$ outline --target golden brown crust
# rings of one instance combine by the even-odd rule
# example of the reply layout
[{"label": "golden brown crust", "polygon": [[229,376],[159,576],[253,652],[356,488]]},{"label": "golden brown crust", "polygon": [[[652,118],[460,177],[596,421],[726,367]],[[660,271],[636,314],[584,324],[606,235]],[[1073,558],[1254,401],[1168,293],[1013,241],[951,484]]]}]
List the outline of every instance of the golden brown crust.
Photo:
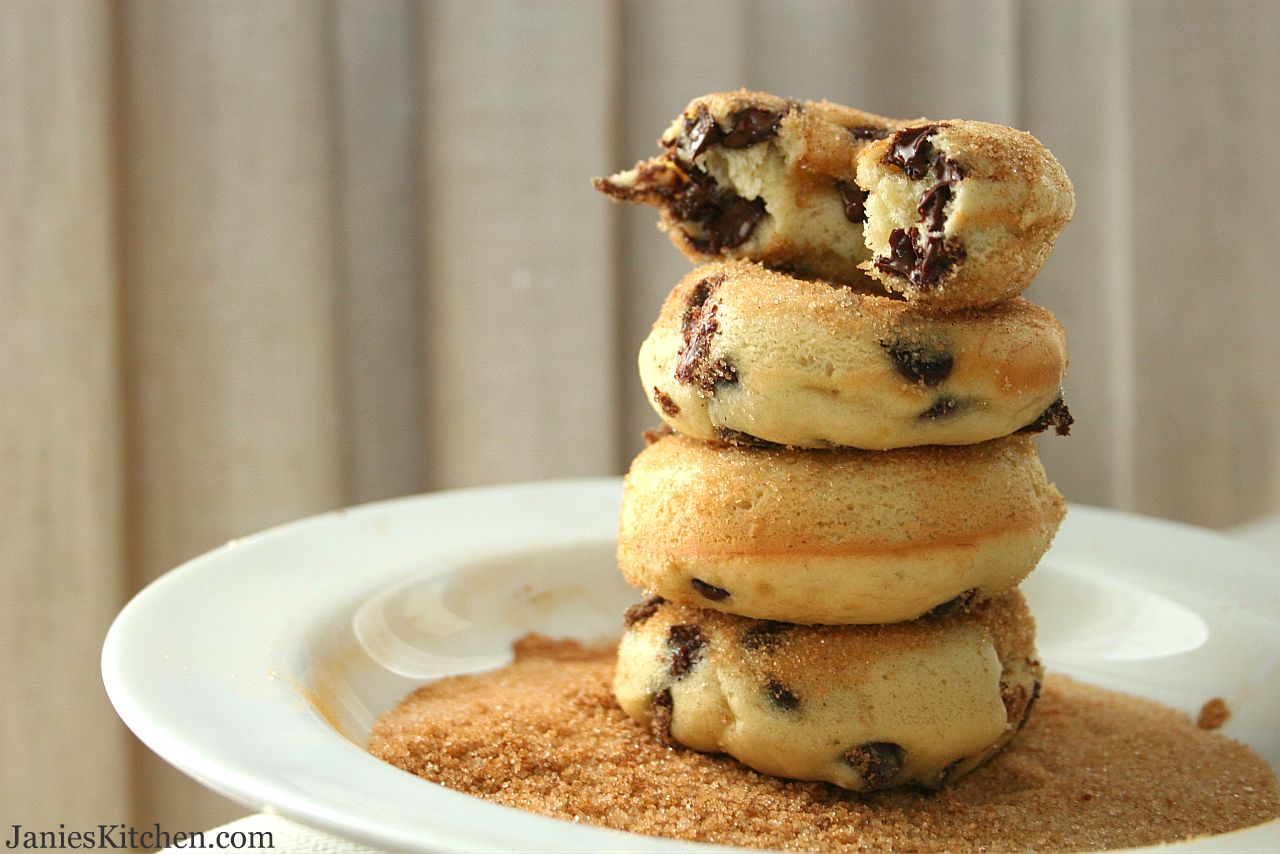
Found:
[{"label": "golden brown crust", "polygon": [[885,452],[766,449],[716,445],[676,435],[655,442],[634,460],[625,482],[618,543],[618,564],[630,583],[674,601],[759,618],[798,623],[889,623],[914,618],[963,595],[985,598],[1013,587],[1031,570],[1047,548],[1066,510],[1061,495],[1047,482],[1030,437],[1017,436],[969,446],[911,448]]}]

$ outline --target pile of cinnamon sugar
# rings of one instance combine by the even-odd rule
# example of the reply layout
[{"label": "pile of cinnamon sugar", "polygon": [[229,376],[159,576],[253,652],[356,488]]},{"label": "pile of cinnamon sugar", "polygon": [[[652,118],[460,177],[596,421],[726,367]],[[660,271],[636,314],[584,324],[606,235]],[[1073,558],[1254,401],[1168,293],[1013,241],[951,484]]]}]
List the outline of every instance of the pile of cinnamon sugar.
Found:
[{"label": "pile of cinnamon sugar", "polygon": [[610,690],[615,652],[534,637],[519,642],[514,664],[492,673],[446,679],[419,689],[375,725],[368,748],[375,756],[429,780],[490,801],[554,817],[650,835],[752,847],[824,851],[1047,850],[1070,851],[1136,846],[1224,832],[1277,818],[1279,797],[1275,775],[1263,760],[1241,744],[1195,726],[1183,713],[1051,674],[1024,732],[992,761],[934,795],[895,791],[860,797],[828,785],[785,781],[757,773],[731,759],[665,746],[616,707]]}]

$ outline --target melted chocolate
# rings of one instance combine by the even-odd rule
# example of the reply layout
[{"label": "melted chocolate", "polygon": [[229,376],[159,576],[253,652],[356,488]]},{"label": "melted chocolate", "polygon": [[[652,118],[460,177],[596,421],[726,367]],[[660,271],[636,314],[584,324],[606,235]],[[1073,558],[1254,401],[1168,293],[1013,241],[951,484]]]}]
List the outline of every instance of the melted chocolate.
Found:
[{"label": "melted chocolate", "polygon": [[786,711],[792,711],[798,708],[800,704],[798,696],[784,686],[775,677],[769,677],[765,687],[770,699],[775,706]]},{"label": "melted chocolate", "polygon": [[761,621],[747,629],[742,635],[741,642],[744,648],[751,651],[775,648],[781,641],[784,634],[791,628],[792,624],[776,621]]},{"label": "melted chocolate", "polygon": [[680,414],[680,408],[670,396],[655,386],[653,390],[654,399],[664,414],[674,417]]},{"label": "melted chocolate", "polygon": [[735,149],[746,148],[773,137],[777,133],[784,114],[781,112],[775,113],[760,108],[748,107],[731,116],[734,128],[722,137],[719,143],[726,148]]},{"label": "melted chocolate", "polygon": [[1019,731],[1025,725],[1030,716],[1031,711],[1040,695],[1041,689],[1041,683],[1038,679],[1034,681],[1032,693],[1030,697],[1023,709],[1021,719],[1018,724]]},{"label": "melted chocolate", "polygon": [[912,179],[919,179],[924,177],[933,165],[935,150],[929,139],[938,129],[937,125],[930,124],[914,128],[909,128],[898,131],[893,138],[888,151],[883,158],[884,162],[898,167]]},{"label": "melted chocolate", "polygon": [[919,288],[930,288],[937,284],[950,268],[965,257],[964,251],[958,244],[946,242],[940,233],[932,233],[922,236],[919,228],[913,226],[910,230],[896,229],[891,232],[889,240],[890,252],[889,257],[877,257],[873,263],[878,269],[904,277]]},{"label": "melted chocolate", "polygon": [[951,354],[917,345],[895,342],[891,343],[882,341],[881,345],[885,348],[889,357],[898,373],[910,381],[920,383],[927,387],[936,387],[945,381],[953,369],[954,360]]},{"label": "melted chocolate", "polygon": [[660,596],[653,595],[628,607],[624,613],[623,624],[625,628],[629,628],[646,620],[653,615],[666,600]]},{"label": "melted chocolate", "polygon": [[860,224],[864,223],[866,218],[865,203],[869,195],[868,191],[861,189],[854,183],[838,179],[835,183],[843,204],[846,219],[853,223]]},{"label": "melted chocolate", "polygon": [[882,162],[898,167],[911,179],[920,179],[932,172],[936,180],[935,185],[925,192],[917,206],[921,224],[908,230],[894,229],[889,238],[889,256],[876,258],[874,263],[878,269],[902,276],[918,287],[927,288],[937,284],[952,266],[966,257],[963,248],[954,241],[948,242],[944,234],[946,206],[954,196],[954,184],[965,177],[964,168],[934,148],[928,138],[939,129],[937,124],[902,130],[896,134]]},{"label": "melted chocolate", "polygon": [[689,162],[691,162],[719,139],[722,133],[719,127],[705,106],[700,105],[697,109],[694,116],[685,118],[685,136],[688,141]]},{"label": "melted chocolate", "polygon": [[945,205],[952,199],[952,182],[940,182],[925,193],[922,197],[917,207],[917,211],[921,216],[921,222],[925,227],[926,234],[931,238],[935,235],[941,238],[944,230],[945,214]]},{"label": "melted chocolate", "polygon": [[1061,397],[1055,400],[1035,421],[1015,432],[1022,434],[1033,434],[1042,432],[1052,427],[1057,435],[1064,436],[1069,435],[1074,419],[1070,413],[1064,401]]},{"label": "melted chocolate", "polygon": [[711,295],[722,279],[707,279],[698,283],[693,290],[689,304],[682,319],[683,345],[678,353],[674,373],[678,382],[697,386],[703,394],[709,396],[714,393],[715,385],[721,382],[737,382],[737,371],[722,359],[712,360],[710,354],[712,339],[719,329],[717,317],[718,304],[709,301]]},{"label": "melted chocolate", "polygon": [[862,141],[876,140],[886,138],[892,131],[888,128],[881,128],[877,127],[864,126],[846,128],[854,139]]},{"label": "melted chocolate", "polygon": [[667,643],[671,656],[669,672],[672,677],[678,679],[684,676],[699,660],[702,648],[705,644],[705,640],[699,627],[691,624],[678,624],[670,626]]},{"label": "melted chocolate", "polygon": [[746,447],[768,449],[779,449],[787,446],[768,441],[744,432],[724,427],[716,426],[714,429],[719,440],[725,443],[741,447]]},{"label": "melted chocolate", "polygon": [[691,578],[691,584],[698,593],[707,599],[714,601],[721,601],[728,598],[730,595],[729,591],[715,586],[696,578]]},{"label": "melted chocolate", "polygon": [[690,168],[687,172],[689,182],[669,195],[669,210],[676,219],[699,223],[706,234],[700,238],[685,233],[687,238],[698,251],[716,254],[724,248],[733,248],[746,241],[766,214],[765,203],[761,198],[747,200],[717,185],[708,174],[697,168]]},{"label": "melted chocolate", "polygon": [[958,408],[959,404],[952,398],[943,397],[936,400],[930,408],[921,413],[918,418],[929,420],[946,418],[954,415]]},{"label": "melted chocolate", "polygon": [[671,727],[673,715],[673,698],[670,688],[666,688],[652,695],[651,701],[652,709],[651,730],[664,742],[674,744],[671,734]]},{"label": "melted chocolate", "polygon": [[847,752],[844,758],[862,778],[868,790],[882,789],[892,784],[904,764],[905,750],[897,744],[886,742],[870,742],[854,748]]},{"label": "melted chocolate", "polygon": [[642,438],[646,446],[651,445],[675,433],[668,425],[664,424],[658,427],[649,428],[642,431]]},{"label": "melted chocolate", "polygon": [[967,611],[977,598],[977,589],[970,589],[957,596],[938,605],[921,615],[922,618],[935,618],[948,616],[963,611]]}]

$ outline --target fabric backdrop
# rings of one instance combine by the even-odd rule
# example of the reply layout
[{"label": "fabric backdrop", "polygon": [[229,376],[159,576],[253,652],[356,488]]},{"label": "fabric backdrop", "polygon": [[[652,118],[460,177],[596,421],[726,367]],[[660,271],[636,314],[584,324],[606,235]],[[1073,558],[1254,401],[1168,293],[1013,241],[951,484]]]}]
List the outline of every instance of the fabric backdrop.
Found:
[{"label": "fabric backdrop", "polygon": [[1056,311],[1068,330],[1073,436],[1040,443],[1048,469],[1068,498],[1214,526],[1240,522],[1280,507],[1279,292],[1272,275],[1280,224],[1280,5],[1268,2],[806,2],[539,2],[0,0],[0,685],[0,796],[5,822],[46,828],[125,820],[193,831],[242,812],[168,770],[128,738],[102,696],[96,658],[109,620],[132,592],[182,560],[234,537],[295,517],[381,497],[468,484],[621,472],[654,418],[634,375],[634,354],[662,299],[687,265],[655,229],[653,212],[615,207],[589,189],[588,179],[652,154],[656,136],[693,95],[745,85],[799,98],[827,98],[889,115],[979,118],[1029,128],[1056,152],[1076,182],[1079,212],[1029,296]]}]

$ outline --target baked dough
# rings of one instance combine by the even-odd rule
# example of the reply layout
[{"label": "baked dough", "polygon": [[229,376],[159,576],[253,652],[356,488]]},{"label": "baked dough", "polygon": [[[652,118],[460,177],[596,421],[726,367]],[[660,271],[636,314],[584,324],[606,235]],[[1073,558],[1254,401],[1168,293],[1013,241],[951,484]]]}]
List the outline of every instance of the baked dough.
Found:
[{"label": "baked dough", "polygon": [[932,446],[887,451],[774,449],[719,445],[672,434],[657,440],[635,458],[625,480],[618,539],[618,563],[629,584],[676,602],[756,618],[799,623],[848,624],[891,623],[981,600],[1014,587],[1033,569],[1049,545],[1065,513],[1063,498],[1047,480],[1030,436],[1015,436],[970,446]]},{"label": "baked dough", "polygon": [[616,199],[654,205],[662,210],[660,226],[684,254],[695,262],[717,258],[746,258],[801,274],[842,282],[867,282],[858,265],[871,257],[862,232],[864,194],[855,184],[856,156],[870,141],[887,136],[907,123],[831,103],[795,101],[763,93],[741,91],[706,95],[692,101],[658,141],[665,153],[608,178],[594,179],[596,188]]},{"label": "baked dough", "polygon": [[705,440],[761,441],[806,448],[840,446],[881,449],[930,444],[969,444],[1050,425],[1065,433],[1071,421],[1060,396],[1067,361],[1064,331],[1050,312],[1019,297],[982,311],[923,313],[904,301],[792,277],[748,262],[722,262],[705,265],[688,274],[670,294],[638,357],[643,388],[659,416],[676,431]]},{"label": "baked dough", "polygon": [[865,238],[874,257],[862,266],[888,289],[921,304],[947,309],[988,306],[1020,294],[1043,267],[1061,230],[1074,214],[1074,188],[1054,156],[1029,133],[989,123],[958,120],[917,125],[897,131],[891,138],[870,142],[858,155],[857,184],[867,192]]},{"label": "baked dough", "polygon": [[677,743],[701,752],[726,752],[757,771],[782,777],[823,781],[861,792],[912,784],[934,789],[973,769],[1003,746],[1023,724],[1037,695],[1042,672],[1034,647],[1034,624],[1020,593],[1014,591],[964,612],[945,617],[874,627],[806,627],[754,620],[652,600],[631,608],[627,617],[629,627],[620,645],[614,686],[616,699],[627,714]]},{"label": "baked dough", "polygon": [[660,226],[690,260],[747,259],[802,276],[849,284],[863,283],[867,272],[888,290],[937,309],[989,306],[1022,292],[1044,264],[1061,229],[1074,215],[1074,190],[1059,162],[1029,133],[983,122],[892,119],[825,102],[804,102],[743,90],[697,97],[658,140],[665,153],[593,184],[615,199],[649,204],[662,209]]}]

